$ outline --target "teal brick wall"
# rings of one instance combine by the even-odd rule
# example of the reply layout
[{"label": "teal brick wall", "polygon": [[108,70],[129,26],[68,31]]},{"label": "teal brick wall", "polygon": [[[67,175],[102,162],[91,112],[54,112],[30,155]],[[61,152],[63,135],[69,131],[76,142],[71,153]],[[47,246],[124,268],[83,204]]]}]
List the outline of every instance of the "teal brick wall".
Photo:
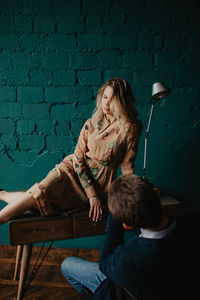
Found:
[{"label": "teal brick wall", "polygon": [[[91,114],[95,105],[96,92],[105,80],[114,76],[121,76],[130,82],[136,97],[136,103],[140,118],[146,128],[151,104],[151,87],[154,82],[161,81],[173,91],[163,102],[156,104],[149,139],[147,167],[147,176],[157,186],[180,200],[185,209],[199,208],[199,195],[200,143],[200,58],[200,9],[198,0],[183,1],[173,0],[103,0],[99,1],[87,0],[0,0],[0,164],[1,168],[0,187],[10,190],[26,189],[35,182],[43,178],[49,170],[65,156],[73,151],[76,144],[80,129],[84,122]],[[99,247],[103,239],[99,238],[78,239],[56,244],[60,246]],[[136,163],[136,174],[141,175],[143,166],[144,133],[143,131]],[[0,243],[8,243],[7,225],[0,226]]]}]

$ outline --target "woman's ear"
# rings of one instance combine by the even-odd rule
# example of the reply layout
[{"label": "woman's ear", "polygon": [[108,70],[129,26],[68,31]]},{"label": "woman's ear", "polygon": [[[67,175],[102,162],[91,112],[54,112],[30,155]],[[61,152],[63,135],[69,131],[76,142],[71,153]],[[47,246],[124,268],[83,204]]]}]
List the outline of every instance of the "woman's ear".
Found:
[{"label": "woman's ear", "polygon": [[124,223],[123,222],[123,226],[125,230],[132,230],[134,228],[131,226],[129,226]]}]

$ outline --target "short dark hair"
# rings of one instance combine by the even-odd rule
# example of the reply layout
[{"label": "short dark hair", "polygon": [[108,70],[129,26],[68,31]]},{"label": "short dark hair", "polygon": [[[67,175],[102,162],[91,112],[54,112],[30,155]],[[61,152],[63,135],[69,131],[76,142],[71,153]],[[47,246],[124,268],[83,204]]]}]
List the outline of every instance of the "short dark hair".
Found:
[{"label": "short dark hair", "polygon": [[108,207],[111,213],[116,220],[127,225],[140,228],[152,228],[158,225],[161,220],[163,213],[162,206],[161,208],[160,198],[156,194],[151,183],[146,179],[140,177],[133,174],[128,174],[126,175],[122,175],[112,183],[108,195]]}]

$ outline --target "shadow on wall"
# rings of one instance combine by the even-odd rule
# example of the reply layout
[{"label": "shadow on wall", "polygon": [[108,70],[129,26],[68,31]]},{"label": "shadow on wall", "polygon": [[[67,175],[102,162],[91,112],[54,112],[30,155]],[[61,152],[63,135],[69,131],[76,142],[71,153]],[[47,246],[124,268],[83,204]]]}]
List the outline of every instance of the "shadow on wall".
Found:
[{"label": "shadow on wall", "polygon": [[200,202],[197,198],[199,194],[200,184],[199,180],[200,176],[199,177],[200,163],[200,130],[198,129],[193,131],[192,130],[191,134],[186,141],[187,142],[183,156],[183,164],[185,161],[185,169],[183,173],[180,172],[180,176],[182,180],[182,187],[186,185],[186,189],[181,188],[184,192],[182,193],[182,197],[183,201],[187,202],[187,206],[190,207],[196,206],[196,207],[200,208]]},{"label": "shadow on wall", "polygon": [[[200,134],[199,103],[199,94],[194,92],[178,91],[172,89],[172,94],[165,100],[155,105],[153,119],[151,125],[148,142],[147,157],[147,177],[152,183],[160,188],[180,201],[185,208],[200,207],[200,203],[197,199],[199,194],[198,188],[199,184],[200,154]],[[139,107],[139,115],[143,117],[144,128],[140,143],[136,164],[136,175],[142,175],[143,163],[144,139],[146,127],[145,122],[147,122],[144,113],[143,108]],[[147,117],[148,113],[145,109],[145,114]]]}]

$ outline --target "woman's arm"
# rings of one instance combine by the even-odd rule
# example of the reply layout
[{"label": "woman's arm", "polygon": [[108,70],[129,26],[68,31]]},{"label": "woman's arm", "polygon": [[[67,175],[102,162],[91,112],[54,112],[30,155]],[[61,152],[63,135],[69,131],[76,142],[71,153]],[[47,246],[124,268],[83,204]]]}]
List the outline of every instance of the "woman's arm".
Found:
[{"label": "woman's arm", "polygon": [[122,160],[121,164],[121,168],[122,174],[130,174],[134,173],[134,165],[138,148],[140,136],[141,136],[141,126],[142,125],[138,124],[135,129],[131,128],[130,127],[128,131],[127,129],[126,143],[123,160]]},{"label": "woman's arm", "polygon": [[90,204],[89,218],[93,216],[93,221],[97,221],[101,218],[102,214],[101,202],[95,190],[94,182],[91,174],[86,164],[86,154],[88,150],[87,141],[88,143],[88,136],[90,129],[90,124],[89,119],[84,125],[80,133],[80,134],[77,145],[74,152],[73,166],[75,171],[84,190],[89,200]]}]

